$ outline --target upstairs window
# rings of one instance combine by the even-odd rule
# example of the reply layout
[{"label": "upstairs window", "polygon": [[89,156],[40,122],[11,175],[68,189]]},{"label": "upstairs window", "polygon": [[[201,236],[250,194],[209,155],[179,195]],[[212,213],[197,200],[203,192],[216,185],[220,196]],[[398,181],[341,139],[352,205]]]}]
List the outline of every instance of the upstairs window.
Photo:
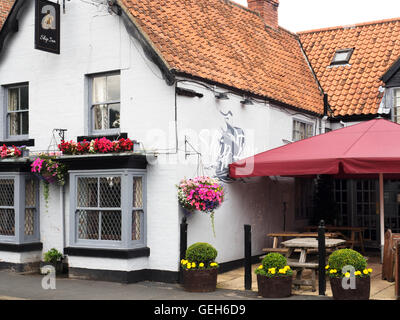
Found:
[{"label": "upstairs window", "polygon": [[331,64],[332,65],[341,65],[348,64],[353,53],[354,49],[342,49],[336,51],[332,61]]},{"label": "upstairs window", "polygon": [[110,134],[118,132],[120,127],[120,74],[112,73],[110,74],[103,74],[90,77],[90,123],[91,129],[90,127],[91,134],[100,134],[105,133]]},{"label": "upstairs window", "polygon": [[298,141],[304,139],[309,138],[313,136],[313,126],[312,124],[296,120],[294,120],[293,123],[293,130],[292,141]]},{"label": "upstairs window", "polygon": [[394,122],[399,123],[400,125],[400,89],[395,89],[394,92],[394,97],[393,114],[393,118]]},{"label": "upstairs window", "polygon": [[7,87],[7,108],[6,117],[7,125],[6,124],[7,135],[6,133],[7,138],[16,138],[27,137],[29,132],[29,88],[27,84],[23,85]]}]

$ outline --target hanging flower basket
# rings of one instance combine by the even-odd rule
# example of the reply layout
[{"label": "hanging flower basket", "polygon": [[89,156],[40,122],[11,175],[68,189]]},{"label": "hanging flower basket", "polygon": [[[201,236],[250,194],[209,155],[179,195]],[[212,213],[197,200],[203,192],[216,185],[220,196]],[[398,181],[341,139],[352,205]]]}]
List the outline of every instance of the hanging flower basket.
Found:
[{"label": "hanging flower basket", "polygon": [[41,155],[35,159],[31,165],[31,172],[38,177],[44,182],[44,196],[46,201],[46,205],[48,204],[49,192],[49,185],[52,184],[65,185],[65,180],[67,169],[65,165],[60,163],[56,161],[54,157],[43,155]]},{"label": "hanging flower basket", "polygon": [[186,210],[190,212],[197,211],[205,212],[210,214],[212,223],[212,228],[215,237],[214,216],[214,211],[220,206],[224,199],[224,189],[218,180],[203,176],[202,176],[191,179],[183,179],[177,187],[178,189],[178,200],[181,206]]},{"label": "hanging flower basket", "polygon": [[35,159],[31,165],[31,172],[33,173],[43,180],[49,184],[56,183],[60,185],[65,185],[66,166],[56,161],[54,157],[47,156],[41,155]]}]

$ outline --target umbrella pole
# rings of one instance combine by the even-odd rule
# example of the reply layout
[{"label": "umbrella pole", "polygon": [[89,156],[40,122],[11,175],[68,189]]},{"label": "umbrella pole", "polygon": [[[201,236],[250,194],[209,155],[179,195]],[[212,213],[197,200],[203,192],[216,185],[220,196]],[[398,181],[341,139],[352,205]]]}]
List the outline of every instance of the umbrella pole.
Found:
[{"label": "umbrella pole", "polygon": [[381,172],[379,175],[379,189],[380,217],[380,235],[381,255],[381,261],[383,264],[383,259],[384,239],[384,191],[384,184],[383,175]]}]

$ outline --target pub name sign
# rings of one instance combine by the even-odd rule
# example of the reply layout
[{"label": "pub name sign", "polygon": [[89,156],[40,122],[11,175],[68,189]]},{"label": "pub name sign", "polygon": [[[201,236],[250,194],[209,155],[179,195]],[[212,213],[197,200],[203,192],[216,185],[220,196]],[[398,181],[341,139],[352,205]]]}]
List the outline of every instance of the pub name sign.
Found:
[{"label": "pub name sign", "polygon": [[41,50],[52,53],[59,54],[60,52],[60,5],[46,0],[36,0],[35,8],[35,49]]}]

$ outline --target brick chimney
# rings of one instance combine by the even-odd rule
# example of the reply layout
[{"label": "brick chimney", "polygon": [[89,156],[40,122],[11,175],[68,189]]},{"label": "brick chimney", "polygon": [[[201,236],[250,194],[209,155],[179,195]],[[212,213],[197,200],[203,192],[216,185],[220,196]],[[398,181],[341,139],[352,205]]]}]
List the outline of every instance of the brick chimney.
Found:
[{"label": "brick chimney", "polygon": [[278,27],[278,14],[279,0],[247,0],[248,4],[248,7],[250,10],[258,12],[264,20],[267,25],[275,29],[279,28]]}]

